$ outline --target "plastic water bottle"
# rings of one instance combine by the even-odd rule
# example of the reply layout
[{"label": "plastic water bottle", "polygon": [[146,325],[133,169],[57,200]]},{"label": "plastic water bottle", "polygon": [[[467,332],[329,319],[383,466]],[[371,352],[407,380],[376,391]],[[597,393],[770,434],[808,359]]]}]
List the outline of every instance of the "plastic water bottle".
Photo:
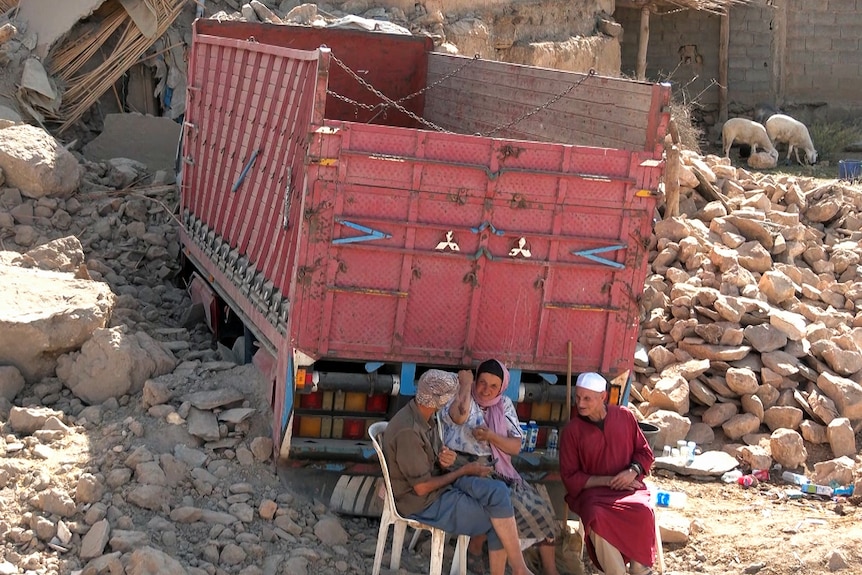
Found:
[{"label": "plastic water bottle", "polygon": [[689,466],[693,464],[696,456],[696,443],[693,441],[689,441],[686,446],[686,466]]},{"label": "plastic water bottle", "polygon": [[784,471],[782,474],[782,478],[784,481],[798,485],[805,485],[811,482],[805,475],[789,472],[791,471]]},{"label": "plastic water bottle", "polygon": [[678,460],[678,464],[683,466],[687,464],[686,463],[688,458],[688,448],[686,440],[678,440],[677,443]]},{"label": "plastic water bottle", "polygon": [[556,457],[558,453],[558,448],[559,434],[557,429],[551,429],[549,432],[547,442],[547,452],[548,456],[552,457]]},{"label": "plastic water bottle", "polygon": [[657,490],[654,495],[655,500],[654,501],[656,506],[661,507],[684,508],[687,502],[687,495],[683,492],[661,490]]},{"label": "plastic water bottle", "polygon": [[721,481],[725,483],[733,483],[737,482],[742,476],[743,478],[743,473],[739,469],[735,469],[724,473],[721,477]]},{"label": "plastic water bottle", "polygon": [[534,452],[537,444],[538,436],[538,426],[536,420],[530,420],[528,428],[528,439],[527,452]]}]

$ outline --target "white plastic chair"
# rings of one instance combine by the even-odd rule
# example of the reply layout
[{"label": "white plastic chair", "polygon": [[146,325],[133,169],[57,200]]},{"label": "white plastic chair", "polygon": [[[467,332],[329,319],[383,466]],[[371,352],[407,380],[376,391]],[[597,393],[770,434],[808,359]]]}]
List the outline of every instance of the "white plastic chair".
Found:
[{"label": "white plastic chair", "polygon": [[[390,567],[391,571],[399,569],[402,550],[407,527],[412,527],[417,530],[429,530],[432,536],[429,575],[442,575],[444,548],[448,535],[442,530],[412,519],[402,517],[396,509],[387,465],[379,438],[388,426],[388,422],[376,422],[369,427],[368,431],[380,463],[385,486],[385,494],[372,575],[379,575],[390,525],[394,525]],[[467,562],[466,557],[469,535],[459,535],[449,575],[467,575]]]}]

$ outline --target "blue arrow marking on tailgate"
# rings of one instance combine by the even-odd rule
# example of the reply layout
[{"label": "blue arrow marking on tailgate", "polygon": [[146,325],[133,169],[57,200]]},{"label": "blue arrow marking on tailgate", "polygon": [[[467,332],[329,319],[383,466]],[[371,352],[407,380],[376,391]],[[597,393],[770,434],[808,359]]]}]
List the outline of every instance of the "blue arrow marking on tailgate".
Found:
[{"label": "blue arrow marking on tailgate", "polygon": [[612,245],[614,246],[609,246],[571,252],[574,254],[588,259],[597,263],[618,269],[624,269],[626,265],[595,255],[597,254],[614,251],[622,249],[626,249],[627,245]]},{"label": "blue arrow marking on tailgate", "polygon": [[333,240],[332,244],[343,244],[391,238],[391,234],[375,230],[350,221],[336,219],[336,222],[343,225],[361,232],[367,235],[340,238]]}]

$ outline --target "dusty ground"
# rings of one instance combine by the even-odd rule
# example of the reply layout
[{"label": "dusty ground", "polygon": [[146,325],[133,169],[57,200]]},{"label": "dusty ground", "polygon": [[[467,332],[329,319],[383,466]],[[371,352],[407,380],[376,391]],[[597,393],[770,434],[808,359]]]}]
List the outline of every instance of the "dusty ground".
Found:
[{"label": "dusty ground", "polygon": [[655,481],[662,488],[683,491],[688,495],[688,505],[682,510],[659,509],[660,523],[678,515],[691,522],[692,533],[686,544],[665,543],[664,548],[666,572],[678,574],[699,573],[719,574],[740,573],[756,573],[776,575],[831,573],[830,560],[837,568],[844,559],[846,573],[862,573],[862,529],[858,499],[853,500],[856,504],[812,496],[799,500],[790,500],[783,496],[786,486],[780,477],[751,489],[719,482],[702,483],[680,478],[660,478]]}]

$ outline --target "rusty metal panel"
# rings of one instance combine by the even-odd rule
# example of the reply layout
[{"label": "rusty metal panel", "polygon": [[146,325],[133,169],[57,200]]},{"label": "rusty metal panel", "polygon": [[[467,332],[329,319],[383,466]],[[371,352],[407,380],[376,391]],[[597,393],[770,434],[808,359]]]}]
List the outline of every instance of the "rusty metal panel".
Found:
[{"label": "rusty metal panel", "polygon": [[187,111],[185,117],[181,155],[183,164],[181,210],[187,227],[185,244],[195,249],[187,250],[243,314],[269,326],[257,326],[272,346],[286,334],[285,311],[300,219],[305,156],[317,85],[327,79],[317,77],[321,52],[295,50],[248,40],[202,34],[197,20],[189,63]]},{"label": "rusty metal panel", "polygon": [[[369,84],[384,92],[387,97],[396,101],[416,93],[426,86],[427,62],[426,53],[434,49],[431,38],[366,32],[346,29],[321,29],[299,26],[236,22],[219,22],[215,20],[201,20],[196,23],[198,32],[242,40],[250,38],[262,44],[308,51],[313,51],[323,45],[330,49],[332,54]],[[378,123],[395,126],[420,127],[415,120],[393,108],[368,109],[347,102],[333,95],[337,94],[364,105],[375,106],[382,103],[381,99],[362,85],[339,66],[333,65],[330,71],[328,85],[329,94],[326,99],[326,117],[335,120]],[[421,94],[400,103],[411,112],[420,115],[425,106],[425,95]]]},{"label": "rusty metal panel", "polygon": [[616,372],[631,366],[640,292],[646,263],[645,243],[656,199],[637,185],[658,178],[643,172],[660,170],[631,152],[425,132],[351,123],[327,122],[327,129],[317,132],[309,149],[311,190],[306,214],[312,214],[302,244],[309,246],[301,265],[295,303],[301,318],[292,334],[298,348],[311,356],[464,365],[493,355],[524,370],[564,371],[568,341],[574,342],[574,368]]}]

